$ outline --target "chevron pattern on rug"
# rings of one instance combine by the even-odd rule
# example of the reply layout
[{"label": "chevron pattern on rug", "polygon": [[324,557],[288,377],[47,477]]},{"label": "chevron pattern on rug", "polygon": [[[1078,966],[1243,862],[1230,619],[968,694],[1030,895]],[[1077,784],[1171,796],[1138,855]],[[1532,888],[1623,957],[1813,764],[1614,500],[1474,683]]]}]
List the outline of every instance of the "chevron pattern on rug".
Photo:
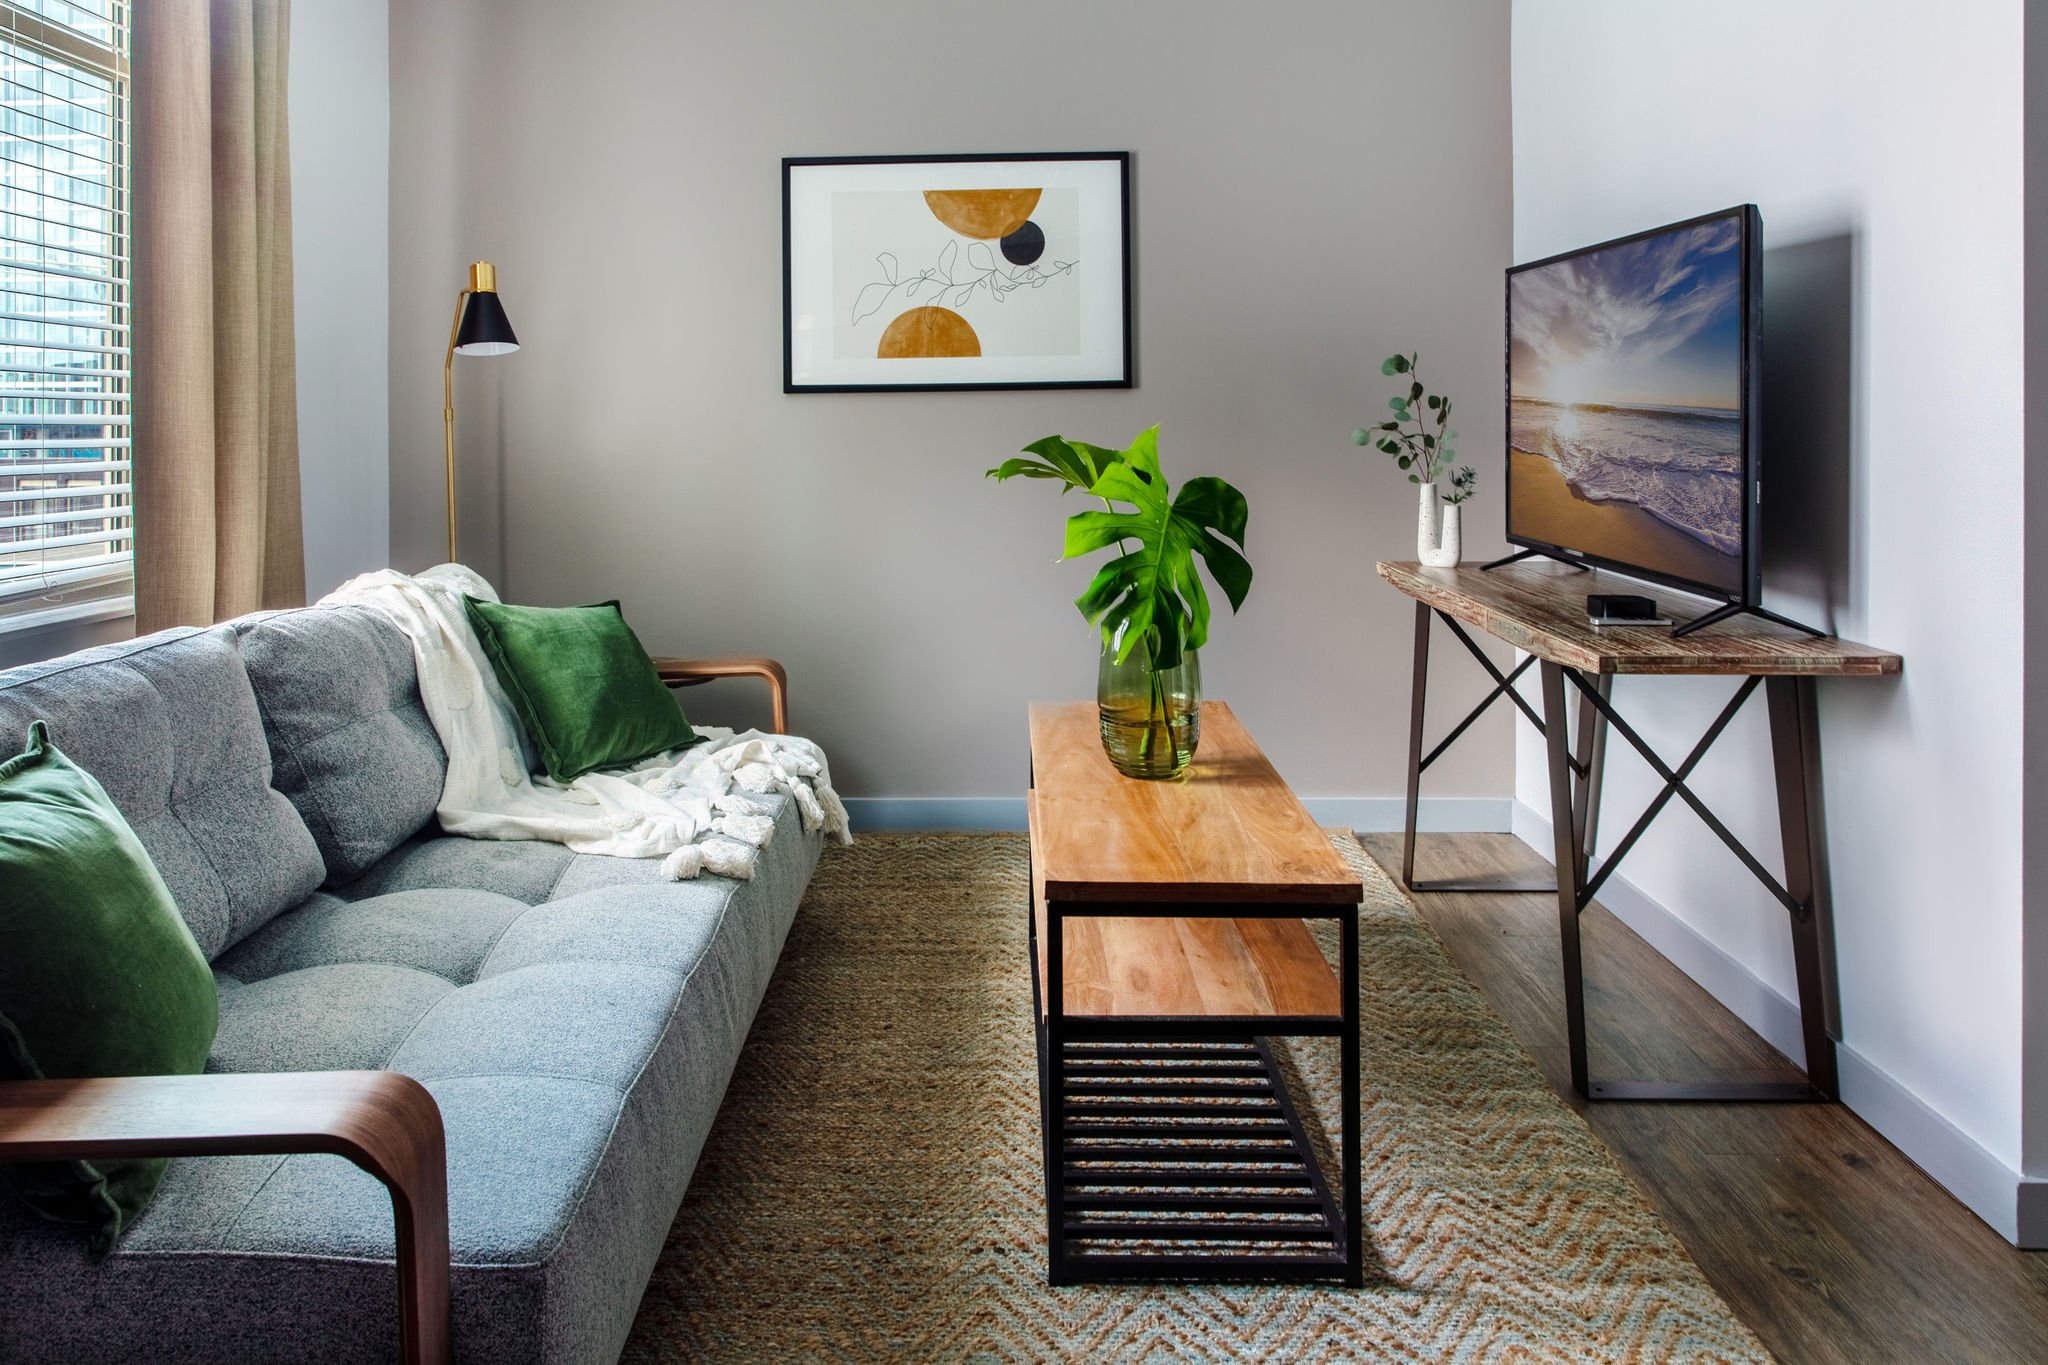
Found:
[{"label": "chevron pattern on rug", "polygon": [[[824,854],[642,1305],[624,1361],[1339,1361],[1753,1361],[1768,1360],[1587,1126],[1556,1097],[1526,1053],[1395,886],[1348,833],[1331,834],[1364,886],[1360,936],[1367,1287],[1212,1285],[1046,1286],[1043,1177],[1025,931],[1026,843],[1022,835],[874,835]],[[1309,1039],[1278,1045],[1297,1091],[1327,1116],[1336,1096],[1336,1041]]]}]

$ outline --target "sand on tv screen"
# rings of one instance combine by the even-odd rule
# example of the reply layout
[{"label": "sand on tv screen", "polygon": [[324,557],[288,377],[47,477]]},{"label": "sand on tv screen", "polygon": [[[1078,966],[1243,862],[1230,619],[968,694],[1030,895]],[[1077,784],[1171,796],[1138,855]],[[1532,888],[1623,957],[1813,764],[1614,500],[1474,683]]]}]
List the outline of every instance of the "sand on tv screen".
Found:
[{"label": "sand on tv screen", "polygon": [[1509,288],[1509,534],[1737,594],[1742,590],[1745,475],[1742,366],[1744,273],[1740,217],[1729,215],[1579,254],[1511,274]]}]

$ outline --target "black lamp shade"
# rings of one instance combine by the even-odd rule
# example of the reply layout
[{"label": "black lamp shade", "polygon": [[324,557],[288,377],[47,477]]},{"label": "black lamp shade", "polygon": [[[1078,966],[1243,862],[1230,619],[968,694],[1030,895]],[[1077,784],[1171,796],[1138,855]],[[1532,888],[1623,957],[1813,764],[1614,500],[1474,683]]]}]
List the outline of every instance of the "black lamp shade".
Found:
[{"label": "black lamp shade", "polygon": [[467,355],[490,356],[507,354],[518,349],[519,344],[497,293],[493,291],[477,291],[469,295],[458,331],[455,352]]}]

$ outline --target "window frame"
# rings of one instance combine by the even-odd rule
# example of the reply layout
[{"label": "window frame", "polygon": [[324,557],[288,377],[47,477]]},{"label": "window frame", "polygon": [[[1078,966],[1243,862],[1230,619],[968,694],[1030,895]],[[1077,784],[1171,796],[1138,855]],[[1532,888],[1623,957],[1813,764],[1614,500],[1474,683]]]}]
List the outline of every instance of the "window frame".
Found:
[{"label": "window frame", "polygon": [[[131,617],[134,612],[134,481],[132,327],[132,230],[133,140],[131,66],[133,0],[113,0],[107,17],[114,42],[110,47],[29,7],[34,0],[0,0],[0,39],[107,82],[113,175],[108,191],[110,260],[116,262],[108,289],[108,326],[103,328],[107,356],[119,355],[121,374],[103,391],[106,398],[126,401],[128,421],[118,425],[128,432],[128,481],[122,493],[89,499],[110,508],[106,521],[125,514],[129,530],[126,572],[115,577],[115,591],[68,602],[59,600],[46,607],[9,610],[0,602],[0,639],[67,626]],[[35,499],[51,519],[86,510],[65,498]],[[26,425],[5,418],[32,414],[0,414],[0,426]],[[67,324],[91,331],[97,324]],[[17,473],[15,480],[36,477]],[[18,481],[10,491],[24,491]]]}]

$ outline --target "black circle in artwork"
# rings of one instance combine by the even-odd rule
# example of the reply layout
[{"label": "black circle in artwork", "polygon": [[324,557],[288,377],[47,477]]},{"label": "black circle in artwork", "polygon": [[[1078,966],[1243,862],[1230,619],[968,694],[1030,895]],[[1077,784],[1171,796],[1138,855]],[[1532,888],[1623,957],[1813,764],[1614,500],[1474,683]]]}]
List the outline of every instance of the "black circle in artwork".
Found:
[{"label": "black circle in artwork", "polygon": [[1034,263],[1043,253],[1045,242],[1043,230],[1034,222],[1027,220],[1014,231],[1001,239],[1000,243],[1003,254],[1013,264],[1024,266]]}]

